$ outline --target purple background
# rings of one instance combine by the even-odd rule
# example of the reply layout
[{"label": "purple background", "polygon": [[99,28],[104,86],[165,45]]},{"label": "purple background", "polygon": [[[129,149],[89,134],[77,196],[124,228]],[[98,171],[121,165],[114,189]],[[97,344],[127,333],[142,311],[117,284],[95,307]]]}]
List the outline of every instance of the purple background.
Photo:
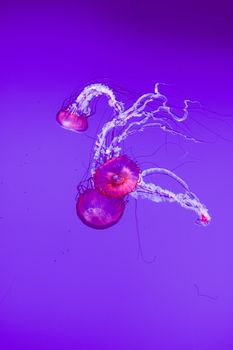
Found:
[{"label": "purple background", "polygon": [[[160,2],[144,0],[141,5],[127,0],[115,4],[110,1],[80,4],[73,2],[1,4],[0,13],[2,41],[1,46],[1,96],[0,161],[0,349],[152,349],[233,350],[233,269],[232,180],[233,176],[232,155],[233,147],[232,114],[232,65],[233,59],[231,6],[222,0],[218,6],[212,2]],[[203,228],[194,224],[195,215],[174,204],[160,204],[138,200],[138,218],[143,249],[146,258],[158,256],[154,264],[146,264],[136,256],[138,246],[134,213],[135,205],[132,197],[119,224],[105,231],[92,230],[82,224],[75,215],[76,186],[86,169],[92,146],[91,139],[59,128],[55,121],[56,113],[62,103],[74,90],[82,88],[86,82],[100,80],[125,89],[128,93],[116,88],[119,97],[130,102],[143,93],[152,91],[156,80],[176,85],[169,87],[169,95],[180,103],[186,97],[197,99],[209,108],[222,114],[201,113],[190,119],[191,132],[208,142],[201,144],[193,144],[164,134],[155,128],[128,140],[126,151],[137,159],[143,169],[153,163],[170,168],[180,166],[177,171],[209,208],[214,220],[209,227]],[[97,103],[97,113],[90,121],[89,135],[94,136],[100,121],[107,120],[111,115],[105,101]],[[156,183],[178,190],[169,179],[153,177]],[[151,156],[145,156],[154,152],[160,146],[160,150]]]}]

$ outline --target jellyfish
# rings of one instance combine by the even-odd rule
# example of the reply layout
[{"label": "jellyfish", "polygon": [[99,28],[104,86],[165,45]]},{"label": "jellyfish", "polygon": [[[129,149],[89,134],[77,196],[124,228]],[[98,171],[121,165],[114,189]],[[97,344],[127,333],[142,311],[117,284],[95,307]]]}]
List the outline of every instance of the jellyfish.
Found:
[{"label": "jellyfish", "polygon": [[88,127],[88,123],[87,118],[85,115],[78,115],[77,113],[66,110],[63,110],[59,111],[56,118],[61,127],[62,127],[65,129],[75,132],[82,132],[86,131]]},{"label": "jellyfish", "polygon": [[[201,141],[178,130],[176,126],[188,118],[190,108],[197,101],[185,100],[181,115],[176,114],[169,104],[166,96],[160,92],[159,87],[160,83],[156,83],[153,92],[143,94],[129,108],[125,108],[124,103],[117,100],[112,89],[101,83],[87,85],[57,116],[57,120],[61,126],[72,131],[78,132],[87,130],[88,125],[86,121],[91,115],[91,101],[101,95],[106,97],[109,106],[112,110],[112,119],[106,122],[97,135],[91,156],[90,172],[88,180],[89,184],[85,189],[81,183],[78,187],[76,207],[77,214],[83,223],[92,228],[99,229],[104,229],[114,225],[119,221],[123,214],[129,197],[145,199],[158,203],[163,202],[176,203],[185,209],[191,210],[197,214],[196,223],[205,226],[212,220],[207,208],[191,190],[186,182],[169,169],[154,167],[146,169],[141,169],[136,162],[123,152],[123,141],[132,135],[142,133],[146,128],[155,127],[164,132],[180,136],[188,141],[199,142]],[[154,174],[164,174],[180,184],[183,190],[181,192],[175,193],[152,182],[146,182],[147,177]]]},{"label": "jellyfish", "polygon": [[125,202],[122,197],[118,198],[110,198],[104,195],[96,189],[92,188],[88,188],[82,193],[78,197],[76,204],[76,208],[77,214],[83,223],[92,228],[99,229],[104,229],[114,225],[118,222],[123,214],[125,207]]},{"label": "jellyfish", "polygon": [[96,188],[102,193],[106,196],[113,198],[118,198],[123,197],[128,194],[134,191],[138,183],[140,170],[136,163],[130,159],[129,159],[127,155],[123,155],[121,156],[115,157],[108,160],[97,168],[93,176],[93,180]]}]

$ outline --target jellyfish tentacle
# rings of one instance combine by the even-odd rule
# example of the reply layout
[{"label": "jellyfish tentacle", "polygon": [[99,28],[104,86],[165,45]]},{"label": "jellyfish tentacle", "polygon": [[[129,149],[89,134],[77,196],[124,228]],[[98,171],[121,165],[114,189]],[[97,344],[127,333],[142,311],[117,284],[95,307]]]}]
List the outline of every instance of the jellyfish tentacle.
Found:
[{"label": "jellyfish tentacle", "polygon": [[149,175],[158,174],[163,174],[168,176],[172,178],[180,184],[186,191],[190,192],[189,186],[187,184],[183,179],[178,176],[173,172],[165,168],[155,167],[156,168],[151,168],[143,170],[141,174],[141,176],[142,178]]},{"label": "jellyfish tentacle", "polygon": [[[191,136],[189,136],[181,132],[174,129],[170,126],[168,122],[161,118],[152,116],[147,114],[145,118],[140,121],[131,123],[124,131],[120,137],[119,142],[123,141],[125,139],[130,135],[134,134],[136,132],[140,131],[144,131],[144,129],[148,127],[159,126],[163,131],[167,132],[184,137],[188,140],[195,142],[201,142],[201,140],[199,140]],[[133,132],[132,132],[128,130],[132,129],[137,126],[140,128],[134,130]],[[150,119],[152,119],[152,121],[150,122],[146,122]]]},{"label": "jellyfish tentacle", "polygon": [[[158,100],[158,97],[153,93],[148,93],[139,97],[133,105],[125,111],[124,110],[124,115],[120,115],[121,119],[128,120],[134,116],[134,117],[139,116],[141,116],[142,112],[144,112],[147,106],[150,102],[153,102]],[[162,102],[161,103],[162,106],[164,101]]]},{"label": "jellyfish tentacle", "polygon": [[186,191],[183,193],[175,193],[169,190],[163,188],[153,183],[148,183],[144,182],[143,177],[141,177],[139,184],[135,191],[129,194],[135,198],[139,198],[140,197],[144,199],[149,199],[155,202],[163,202],[167,201],[172,203],[173,202],[180,204],[180,206],[186,209],[192,210],[196,212],[198,216],[198,218],[196,222],[205,226],[210,222],[211,218],[209,214],[207,209],[204,204],[202,204],[196,195],[190,191]]},{"label": "jellyfish tentacle", "polygon": [[158,256],[153,256],[153,258],[148,260],[144,256],[141,240],[139,226],[138,216],[137,211],[137,201],[135,198],[135,212],[136,230],[138,242],[138,252],[137,256],[138,258],[141,257],[141,258],[145,263],[149,264],[154,263],[157,257]]},{"label": "jellyfish tentacle", "polygon": [[157,108],[157,109],[153,111],[155,113],[160,112],[164,112],[174,120],[180,122],[185,121],[187,118],[189,113],[188,108],[189,110],[189,104],[194,104],[199,103],[198,101],[194,101],[187,99],[184,100],[183,115],[184,116],[179,117],[173,112],[172,112],[171,108],[168,104],[168,99],[165,95],[160,93],[159,90],[159,85],[161,85],[161,83],[156,83],[154,93],[151,93],[145,94],[138,98],[138,100],[134,103],[132,107],[125,111],[125,116],[129,119],[131,118],[135,111],[142,113],[150,102],[155,102],[153,101],[159,102],[159,100],[161,100],[160,104]]},{"label": "jellyfish tentacle", "polygon": [[[146,100],[141,108],[141,112],[134,112],[129,114],[129,110],[125,111],[119,118],[121,122],[116,123],[115,127],[119,126],[123,127],[127,124],[126,128],[123,130],[119,136],[115,136],[110,144],[108,148],[108,153],[114,149],[116,145],[118,145],[129,136],[141,131],[148,127],[159,126],[163,131],[167,132],[183,137],[187,140],[195,142],[202,142],[202,141],[194,137],[185,134],[180,131],[175,130],[169,123],[169,117],[173,117],[172,118],[177,121],[182,121],[181,118],[176,117],[174,113],[171,112],[170,107],[159,106],[156,110],[147,112],[142,109],[149,100]],[[132,122],[127,125],[128,119],[135,117],[138,118],[144,117],[142,119]],[[188,113],[188,107],[187,100],[185,100],[185,113]],[[161,112],[166,112],[165,116],[161,116]],[[116,156],[120,154],[119,153],[114,155]],[[125,115],[125,118],[122,117]],[[151,101],[151,93],[150,96]],[[118,148],[118,152],[120,151]]]},{"label": "jellyfish tentacle", "polygon": [[[152,117],[151,115],[147,114],[145,118],[139,121],[136,121],[131,123],[122,131],[120,135],[115,136],[108,147],[106,148],[106,152],[109,154],[117,150],[118,151],[114,153],[114,156],[118,156],[121,150],[120,143],[130,136],[134,135],[135,133],[142,132],[146,129],[145,128],[158,126],[156,127],[158,127],[162,130],[171,134],[180,136],[186,139],[187,140],[194,142],[202,142],[202,141],[191,136],[185,134],[172,128],[164,119]],[[151,123],[149,120],[152,119]]]},{"label": "jellyfish tentacle", "polygon": [[90,103],[94,98],[100,96],[100,95],[104,95],[107,97],[109,106],[113,108],[113,109],[117,115],[123,112],[124,110],[124,106],[122,102],[117,101],[117,100],[114,93],[113,92],[109,87],[105,85],[100,83],[95,83],[97,84],[92,84],[85,87],[82,91],[77,97],[71,108],[77,108],[80,112],[85,114],[85,115],[89,116],[91,112]]}]

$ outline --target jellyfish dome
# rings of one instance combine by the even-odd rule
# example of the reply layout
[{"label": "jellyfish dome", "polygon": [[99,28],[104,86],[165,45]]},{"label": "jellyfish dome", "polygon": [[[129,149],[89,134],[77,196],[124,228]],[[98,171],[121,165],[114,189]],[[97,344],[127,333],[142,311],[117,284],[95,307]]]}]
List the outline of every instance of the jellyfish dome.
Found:
[{"label": "jellyfish dome", "polygon": [[88,123],[87,118],[85,115],[79,115],[75,113],[68,111],[64,110],[60,110],[62,111],[59,111],[56,118],[58,123],[64,128],[75,132],[82,132],[86,131],[88,127]]},{"label": "jellyfish dome", "polygon": [[97,189],[103,194],[111,198],[118,198],[123,197],[129,193],[134,191],[138,183],[140,170],[135,162],[134,162],[125,155],[121,155],[123,156],[116,157],[109,160],[97,168],[97,169],[93,176],[94,184]]},{"label": "jellyfish dome", "polygon": [[114,225],[119,221],[124,211],[125,207],[125,201],[121,198],[109,198],[100,193],[97,189],[87,189],[79,195],[76,205],[77,214],[83,223],[88,226],[95,229],[104,229]]}]

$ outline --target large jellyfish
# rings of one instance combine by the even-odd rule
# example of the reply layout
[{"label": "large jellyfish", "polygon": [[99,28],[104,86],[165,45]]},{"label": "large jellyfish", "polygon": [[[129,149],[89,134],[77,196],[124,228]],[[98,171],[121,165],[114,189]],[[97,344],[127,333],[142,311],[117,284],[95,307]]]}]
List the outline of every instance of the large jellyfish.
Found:
[{"label": "large jellyfish", "polygon": [[[199,142],[195,138],[178,131],[175,125],[183,122],[188,118],[189,108],[196,101],[185,100],[181,116],[175,113],[169,104],[166,96],[159,91],[159,83],[155,84],[154,92],[145,94],[138,98],[132,106],[126,109],[121,101],[117,100],[113,91],[108,86],[99,83],[86,86],[77,97],[59,111],[57,115],[57,120],[62,127],[78,133],[86,131],[88,127],[88,119],[92,113],[92,100],[101,95],[106,96],[113,113],[112,119],[104,124],[101,131],[97,135],[91,159],[90,174],[86,186],[82,183],[78,188],[78,193],[76,206],[77,214],[84,224],[96,229],[105,229],[117,223],[123,214],[129,195],[137,199],[148,199],[155,202],[174,202],[186,209],[194,211],[197,216],[196,222],[204,226],[210,222],[211,218],[206,207],[190,189],[186,182],[169,169],[154,167],[142,170],[128,155],[123,153],[122,144],[125,139],[136,133],[142,132],[149,127],[156,127],[165,132],[180,136],[190,141]],[[176,181],[182,186],[183,192],[175,193],[154,183],[145,181],[148,176],[154,174],[164,174]]]}]

